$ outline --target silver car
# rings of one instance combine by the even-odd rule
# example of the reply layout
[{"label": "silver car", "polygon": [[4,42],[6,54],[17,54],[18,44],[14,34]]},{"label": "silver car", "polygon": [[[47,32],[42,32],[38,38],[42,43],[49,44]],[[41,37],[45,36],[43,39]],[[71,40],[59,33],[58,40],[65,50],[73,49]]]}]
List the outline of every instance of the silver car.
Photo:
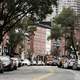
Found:
[{"label": "silver car", "polygon": [[1,60],[4,66],[4,70],[12,70],[12,66],[13,67],[11,58],[8,56],[0,56],[0,60]]}]

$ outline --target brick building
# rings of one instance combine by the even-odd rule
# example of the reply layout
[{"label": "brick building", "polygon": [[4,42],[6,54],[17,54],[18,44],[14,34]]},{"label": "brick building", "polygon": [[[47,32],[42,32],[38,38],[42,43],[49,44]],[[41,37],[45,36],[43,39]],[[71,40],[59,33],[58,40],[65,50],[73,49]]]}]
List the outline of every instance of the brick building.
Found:
[{"label": "brick building", "polygon": [[9,46],[8,48],[9,40],[9,33],[7,32],[3,37],[3,42],[2,40],[0,47],[1,45],[0,50],[1,48],[0,55],[9,55]]},{"label": "brick building", "polygon": [[45,26],[45,22],[40,24],[35,24],[36,28],[37,28],[35,32],[34,32],[32,36],[31,34],[30,43],[30,47],[32,50],[32,55],[35,57],[39,55],[42,56],[47,55],[45,54],[50,53],[51,48],[51,44],[50,41],[47,40],[48,34],[47,36],[48,32],[50,35],[50,28],[49,30],[50,26],[47,25],[47,21]]},{"label": "brick building", "polygon": [[34,32],[35,36],[34,37],[34,54],[37,55],[44,55],[46,50],[46,29],[39,26],[37,27],[37,31]]}]

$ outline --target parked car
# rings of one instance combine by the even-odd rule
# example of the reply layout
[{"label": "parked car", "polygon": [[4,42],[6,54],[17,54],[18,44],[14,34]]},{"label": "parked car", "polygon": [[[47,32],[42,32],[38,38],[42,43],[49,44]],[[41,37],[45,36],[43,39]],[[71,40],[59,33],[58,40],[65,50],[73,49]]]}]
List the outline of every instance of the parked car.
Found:
[{"label": "parked car", "polygon": [[22,61],[19,57],[18,59],[19,63],[18,62],[18,67],[21,67],[22,65]]},{"label": "parked car", "polygon": [[32,65],[37,65],[37,63],[34,59],[31,64]]},{"label": "parked car", "polygon": [[57,66],[58,64],[58,58],[54,57],[53,60],[52,64],[53,66]]},{"label": "parked car", "polygon": [[37,65],[41,65],[41,66],[46,64],[42,61],[40,59],[37,63]]},{"label": "parked car", "polygon": [[15,59],[13,58],[11,58],[11,59],[13,63],[13,70],[17,70],[17,66],[18,67]]},{"label": "parked car", "polygon": [[62,68],[68,68],[69,66],[69,59],[66,57],[65,57],[62,63]]},{"label": "parked car", "polygon": [[11,59],[15,61],[16,63],[16,67],[18,67],[22,66],[21,61],[21,59],[20,58],[12,57]]},{"label": "parked car", "polygon": [[52,60],[48,60],[47,62],[46,60],[46,65],[52,65],[53,63],[53,61]]},{"label": "parked car", "polygon": [[71,55],[73,56],[67,56],[69,57],[65,59],[64,62],[63,67],[66,68],[73,68],[74,63],[76,62],[76,58],[75,55]]},{"label": "parked car", "polygon": [[31,64],[31,63],[28,59],[24,59],[22,62],[22,65],[26,65],[30,66]]},{"label": "parked car", "polygon": [[77,70],[75,69],[80,69],[80,57],[79,55],[77,59],[75,59],[75,62],[73,64],[72,69]]},{"label": "parked car", "polygon": [[56,66],[61,67],[62,67],[63,61],[63,57],[59,57],[58,60],[58,65]]},{"label": "parked car", "polygon": [[13,63],[9,56],[0,56],[0,60],[1,60],[4,66],[4,70],[12,70],[13,68]]},{"label": "parked car", "polygon": [[71,58],[70,60],[69,58],[68,67],[72,68],[76,60],[77,59]]},{"label": "parked car", "polygon": [[52,65],[53,63],[53,56],[51,55],[47,55],[46,58],[45,64],[48,65]]},{"label": "parked car", "polygon": [[76,61],[77,62],[75,57],[73,57],[73,58],[69,56],[70,57],[63,56],[65,57],[62,57],[60,58],[58,63],[58,67],[67,68],[73,68],[73,69],[77,67],[76,65]]},{"label": "parked car", "polygon": [[68,57],[67,56],[63,56],[58,58],[58,62],[57,66],[60,67],[66,67],[67,69],[68,64],[67,66],[68,62]]},{"label": "parked car", "polygon": [[2,61],[0,59],[0,73],[3,73],[4,71],[4,69]]}]

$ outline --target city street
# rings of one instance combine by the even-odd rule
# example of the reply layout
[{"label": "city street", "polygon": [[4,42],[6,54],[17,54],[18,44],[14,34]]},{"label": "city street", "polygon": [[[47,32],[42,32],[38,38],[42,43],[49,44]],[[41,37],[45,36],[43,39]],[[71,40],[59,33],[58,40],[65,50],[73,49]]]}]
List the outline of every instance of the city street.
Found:
[{"label": "city street", "polygon": [[4,72],[4,74],[0,74],[0,80],[80,80],[80,71],[75,71],[67,69],[63,69],[52,66],[26,66],[22,67],[17,70],[8,72]]}]

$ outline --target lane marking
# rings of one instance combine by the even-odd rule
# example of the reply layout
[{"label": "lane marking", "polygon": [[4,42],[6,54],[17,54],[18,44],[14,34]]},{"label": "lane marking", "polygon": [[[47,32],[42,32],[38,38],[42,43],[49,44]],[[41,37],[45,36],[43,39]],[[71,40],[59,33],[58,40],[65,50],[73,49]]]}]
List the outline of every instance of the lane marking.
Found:
[{"label": "lane marking", "polygon": [[33,80],[47,80],[48,77],[52,75],[54,75],[55,71],[52,70],[54,69],[49,69],[49,73],[46,74],[39,77],[34,78]]},{"label": "lane marking", "polygon": [[45,80],[45,78],[47,78],[52,75],[53,75],[53,73],[49,73],[47,74],[46,74],[37,78],[32,79],[35,80]]}]

